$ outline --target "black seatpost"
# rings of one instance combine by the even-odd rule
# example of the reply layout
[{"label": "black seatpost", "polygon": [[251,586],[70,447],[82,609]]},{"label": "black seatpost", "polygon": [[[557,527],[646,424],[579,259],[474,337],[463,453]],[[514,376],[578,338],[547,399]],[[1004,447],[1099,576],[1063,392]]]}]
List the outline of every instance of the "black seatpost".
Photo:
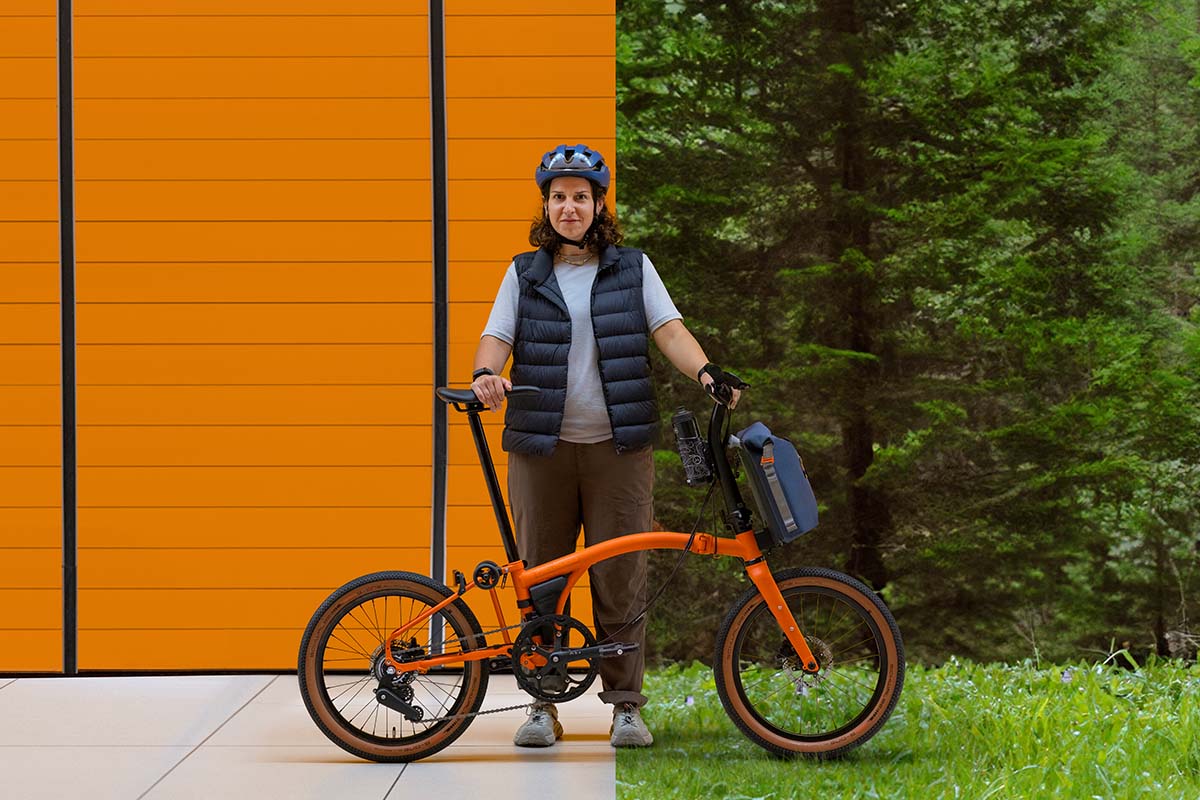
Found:
[{"label": "black seatpost", "polygon": [[487,485],[489,494],[503,542],[508,562],[514,562],[520,560],[517,544],[501,490],[482,422],[477,411],[468,411],[468,418],[474,440]]}]

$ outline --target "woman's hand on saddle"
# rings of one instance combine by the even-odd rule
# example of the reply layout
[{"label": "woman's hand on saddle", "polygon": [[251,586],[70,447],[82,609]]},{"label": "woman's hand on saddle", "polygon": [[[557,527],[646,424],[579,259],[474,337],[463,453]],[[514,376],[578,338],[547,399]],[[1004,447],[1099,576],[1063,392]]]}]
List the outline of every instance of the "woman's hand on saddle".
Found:
[{"label": "woman's hand on saddle", "polygon": [[494,375],[481,375],[470,385],[477,398],[494,412],[499,412],[504,404],[507,391],[512,389],[512,383],[502,376]]}]

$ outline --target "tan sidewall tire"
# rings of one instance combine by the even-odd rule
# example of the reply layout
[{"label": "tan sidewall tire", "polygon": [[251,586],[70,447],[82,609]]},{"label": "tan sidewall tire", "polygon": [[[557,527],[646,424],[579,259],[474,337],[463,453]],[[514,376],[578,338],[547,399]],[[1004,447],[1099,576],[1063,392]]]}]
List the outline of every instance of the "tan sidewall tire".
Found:
[{"label": "tan sidewall tire", "polygon": [[764,605],[763,596],[756,594],[744,601],[727,626],[723,626],[724,638],[719,644],[716,667],[724,685],[721,695],[731,716],[749,737],[772,752],[819,755],[831,755],[857,746],[874,734],[893,710],[902,668],[901,653],[897,650],[898,641],[892,634],[892,625],[872,599],[864,596],[860,590],[836,578],[816,575],[791,575],[778,580],[780,590],[784,593],[795,586],[807,586],[831,589],[867,612],[878,629],[883,640],[887,662],[883,691],[871,712],[852,728],[833,739],[817,742],[805,742],[782,736],[761,723],[736,689],[738,679],[734,652],[740,632],[750,617]]},{"label": "tan sidewall tire", "polygon": [[[434,605],[446,598],[425,583],[399,578],[385,578],[377,581],[367,582],[348,590],[344,587],[334,594],[335,600],[310,623],[302,656],[303,686],[314,720],[326,735],[342,748],[360,757],[376,761],[411,761],[426,757],[444,748],[464,733],[473,718],[465,717],[441,724],[432,735],[406,745],[402,743],[383,745],[359,737],[346,728],[340,716],[329,704],[318,670],[319,646],[325,638],[324,632],[349,607],[358,605],[365,595],[404,591]],[[460,713],[476,710],[482,701],[481,692],[486,685],[486,665],[475,662],[463,671],[467,676],[461,692]],[[468,633],[478,633],[480,629],[472,616],[468,618],[460,607],[460,600],[446,608],[442,613],[452,620],[455,627]]]}]

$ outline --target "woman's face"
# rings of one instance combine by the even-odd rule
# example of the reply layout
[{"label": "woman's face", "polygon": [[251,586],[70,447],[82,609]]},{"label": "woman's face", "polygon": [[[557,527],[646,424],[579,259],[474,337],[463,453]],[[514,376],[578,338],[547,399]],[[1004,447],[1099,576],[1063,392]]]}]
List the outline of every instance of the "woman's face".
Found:
[{"label": "woman's face", "polygon": [[576,241],[580,240],[591,226],[596,210],[591,183],[587,179],[579,177],[560,177],[552,180],[546,202],[546,213],[554,230],[564,237]]}]

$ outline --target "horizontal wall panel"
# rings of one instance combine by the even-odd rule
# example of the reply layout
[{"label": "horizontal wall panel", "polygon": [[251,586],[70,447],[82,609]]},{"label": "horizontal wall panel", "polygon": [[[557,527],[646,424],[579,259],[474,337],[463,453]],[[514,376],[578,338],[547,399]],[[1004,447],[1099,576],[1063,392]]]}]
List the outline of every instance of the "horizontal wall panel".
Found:
[{"label": "horizontal wall panel", "polygon": [[6,0],[4,7],[6,14],[17,16],[41,16],[53,18],[56,12],[56,0]]},{"label": "horizontal wall panel", "polygon": [[[150,16],[106,17],[89,16],[80,8],[75,20],[75,60],[99,57],[130,56],[206,56],[307,57],[340,56],[346,57],[426,55],[428,47],[428,22],[424,16],[284,16],[262,17],[238,16]],[[80,73],[85,72],[86,64],[76,67]]]},{"label": "horizontal wall panel", "polygon": [[[58,345],[0,345],[0,386],[51,385],[58,386],[61,374],[61,366],[58,361],[60,350]],[[0,424],[18,421],[9,417],[10,407],[4,407],[4,416],[0,420]],[[5,396],[2,388],[0,388],[0,404],[5,403]]]},{"label": "horizontal wall panel", "polygon": [[[429,102],[425,99],[197,99],[80,99],[76,101],[75,129],[77,138],[152,139],[187,138],[375,138],[385,128],[392,137],[427,138],[429,134]],[[43,101],[0,101],[0,113],[10,104],[45,102]],[[30,125],[28,136],[36,136],[39,129]]]},{"label": "horizontal wall panel", "polygon": [[[348,345],[199,345],[179,346],[133,345],[122,346],[104,345],[80,346],[79,385],[158,383],[163,384],[310,384],[387,383],[406,384],[428,377],[432,371],[433,345]],[[336,419],[353,422],[354,407],[344,407]],[[0,364],[5,357],[5,348],[0,348]],[[342,401],[335,397],[329,402],[336,405]]]},{"label": "horizontal wall panel", "polygon": [[[2,630],[44,630],[57,632],[61,636],[62,621],[61,586],[47,589],[0,589],[0,643],[4,642]],[[0,670],[5,670],[8,653],[0,647],[0,652],[5,652],[4,662],[0,662]]]},{"label": "horizontal wall panel", "polygon": [[[242,427],[81,427],[78,434],[78,459],[81,466],[213,466],[218,465],[241,466],[266,465],[293,466],[320,464],[330,466],[429,466],[432,454],[432,435],[429,427],[417,425],[320,427],[316,426]],[[52,436],[27,437],[40,446]],[[0,445],[0,458],[4,458],[5,450]]]},{"label": "horizontal wall panel", "polygon": [[237,97],[428,97],[429,85],[425,55],[405,57],[360,59],[334,58],[117,58],[93,59],[85,62],[76,82],[76,97],[86,99],[117,96],[126,98]]},{"label": "horizontal wall panel", "polygon": [[[92,181],[79,184],[76,194],[81,221],[108,220],[207,220],[224,221],[281,220],[344,221],[367,220],[390,221],[431,219],[431,207],[423,185],[414,188],[408,181],[205,181],[180,182],[160,180],[147,182],[127,181]],[[25,190],[31,203],[41,198],[34,190]],[[0,215],[10,213],[0,201]]]},{"label": "horizontal wall panel", "polygon": [[[247,386],[81,386],[79,390],[79,424],[84,425],[191,425],[350,424],[431,424],[431,387],[409,386],[300,386]],[[0,393],[15,391],[0,389]]]},{"label": "horizontal wall panel", "polygon": [[[562,4],[553,0],[505,0],[503,7],[503,15],[548,15],[562,13]],[[498,7],[495,0],[445,0],[445,12],[447,17],[462,15],[496,15]],[[574,18],[597,15],[612,17],[615,13],[615,0],[576,0],[570,6],[570,15]]]},{"label": "horizontal wall panel", "polygon": [[[473,436],[467,423],[458,424],[456,411],[449,426],[449,444],[448,453],[449,465],[475,467],[482,483],[483,477]],[[503,412],[489,412],[483,413],[484,429],[493,462],[499,466],[507,462],[507,455],[501,446],[501,440],[503,428]]]},{"label": "horizontal wall panel", "polygon": [[474,355],[478,342],[451,343],[448,348],[448,356],[451,375],[469,375],[472,371]]},{"label": "horizontal wall panel", "polygon": [[265,627],[254,630],[225,629],[204,631],[186,630],[79,630],[79,668],[85,671],[251,670],[276,671],[294,670],[303,629],[279,629]]},{"label": "horizontal wall panel", "polygon": [[[276,180],[295,179],[430,180],[429,140],[388,138],[389,131],[381,130],[374,139],[363,138],[350,142],[340,140],[300,139],[302,132],[292,132],[289,139],[217,141],[199,139],[143,141],[97,140],[77,141],[77,187],[93,180]],[[23,143],[0,143],[0,148]]]},{"label": "horizontal wall panel", "polygon": [[[221,343],[290,344],[332,343],[432,344],[432,309],[429,303],[288,304],[284,303],[203,303],[139,304],[107,303],[103,304],[80,304],[77,311],[80,344],[123,343],[168,345],[173,344],[217,344]],[[0,336],[6,325],[0,321]]]},{"label": "horizontal wall panel", "polygon": [[[0,180],[32,180],[49,181],[57,186],[57,174],[59,150],[57,140],[34,141],[4,140],[5,122],[0,120]],[[52,74],[57,81],[57,71]]]},{"label": "horizontal wall panel", "polygon": [[60,318],[59,305],[55,303],[27,304],[12,303],[0,305],[0,342],[7,346],[16,345],[57,344],[60,330]]},{"label": "horizontal wall panel", "polygon": [[59,251],[59,226],[57,221],[44,221],[40,222],[0,222],[0,263],[57,262]]},{"label": "horizontal wall panel", "polygon": [[[367,549],[332,548],[283,550],[273,548],[203,549],[99,549],[81,548],[79,555],[79,583],[81,591],[101,589],[169,589],[173,588],[220,589],[313,589],[329,591],[360,575],[381,569],[428,570],[428,547],[422,546]],[[251,609],[247,609],[260,625],[267,621]],[[110,618],[106,627],[124,627]],[[93,626],[98,618],[90,611]]]},{"label": "horizontal wall panel", "polygon": [[0,99],[0,139],[55,139],[57,135],[57,125],[56,102],[54,97],[42,99],[17,98],[9,99]]},{"label": "horizontal wall panel", "polygon": [[469,260],[474,261],[492,261],[502,268],[510,263],[512,255],[531,250],[527,240],[528,226],[506,221],[456,221],[450,223],[449,257],[451,261]]},{"label": "horizontal wall panel", "polygon": [[[5,97],[39,99],[53,98],[57,96],[57,85],[58,73],[56,59],[47,57],[19,58],[6,57],[0,59],[0,86]],[[0,163],[0,177],[11,167]],[[0,17],[0,32],[6,27],[6,20]],[[4,123],[0,122],[0,131],[4,130]]]},{"label": "horizontal wall panel", "polygon": [[496,261],[453,261],[449,263],[448,276],[451,297],[460,302],[484,302],[488,304],[489,311],[497,295],[507,267],[507,263],[502,264]]},{"label": "horizontal wall panel", "polygon": [[[432,271],[426,262],[361,263],[282,263],[204,263],[194,264],[148,263],[88,265],[77,278],[77,296],[80,302],[295,302],[326,303],[349,302],[426,303],[432,291]],[[23,265],[20,273],[30,272],[28,296],[13,299],[32,299],[45,291],[46,282],[40,274],[35,285],[31,270]],[[0,278],[6,274],[6,267],[0,264]],[[19,273],[15,266],[9,273]]]},{"label": "horizontal wall panel", "polygon": [[88,545],[94,547],[180,548],[185,547],[236,548],[241,547],[310,548],[335,545],[351,548],[405,547],[428,542],[431,521],[429,508],[297,507],[265,508],[140,508],[84,508],[79,510],[79,525],[88,532]]},{"label": "horizontal wall panel", "polygon": [[[272,590],[226,588],[222,591],[207,589],[81,589],[80,628],[85,630],[240,629],[256,629],[267,625],[303,631],[315,611],[335,586],[322,586],[315,588],[272,587]],[[411,563],[411,557],[405,554],[402,560]],[[236,559],[240,553],[224,553]]]},{"label": "horizontal wall panel", "polygon": [[52,508],[0,508],[0,531],[2,531],[5,544],[10,547],[60,547],[62,542],[62,510],[56,506]]},{"label": "horizontal wall panel", "polygon": [[[459,466],[451,464],[448,468],[448,506],[484,506],[491,507],[491,502],[486,485],[483,480],[478,466]],[[502,487],[507,487],[507,465],[496,463],[496,470],[498,479]]]},{"label": "horizontal wall panel", "polygon": [[493,304],[489,302],[450,302],[449,307],[450,329],[450,342],[477,344],[490,316]]},{"label": "horizontal wall panel", "polygon": [[[44,427],[0,427],[0,466],[61,466],[62,453],[61,428],[46,426]],[[0,532],[5,529],[0,525]]]},{"label": "horizontal wall panel", "polygon": [[[465,220],[495,220],[504,215],[519,228],[524,227],[528,231],[528,225],[541,208],[540,196],[533,181],[528,179],[497,179],[475,181],[457,180],[449,197],[449,217],[450,221]],[[525,203],[506,203],[499,214],[494,203],[480,203],[480,197],[503,197],[521,198]]]},{"label": "horizontal wall panel", "polygon": [[78,497],[80,506],[109,507],[144,506],[164,507],[181,506],[428,506],[431,487],[430,467],[230,467],[213,468],[185,467],[80,467]]},{"label": "horizontal wall panel", "polygon": [[[455,547],[498,548],[498,555],[493,557],[503,559],[503,547],[494,513],[489,504],[489,507],[471,506],[450,506],[447,510],[447,525],[448,537]],[[502,490],[507,497],[507,485],[502,485]]]},{"label": "horizontal wall panel", "polygon": [[[580,57],[572,56],[572,69],[559,69],[549,65],[545,58],[510,57],[500,65],[495,58],[463,57],[447,59],[446,69],[447,96],[453,98],[488,96],[492,97],[569,96],[602,96],[611,98],[615,104],[616,84],[612,55],[604,56]],[[586,84],[581,85],[580,73],[587,74]]]},{"label": "horizontal wall panel", "polygon": [[397,15],[410,14],[424,17],[427,12],[427,2],[423,0],[173,0],[168,7],[160,0],[73,0],[76,17],[101,15],[108,16],[168,15],[182,17],[197,15],[278,15],[289,16],[310,15],[333,16],[360,15]]},{"label": "horizontal wall panel", "polygon": [[[60,507],[62,500],[62,470],[57,467],[22,466],[24,467],[0,467],[0,508],[43,508]],[[4,570],[0,570],[0,575],[9,574],[10,570],[20,575],[20,570],[15,562],[10,559],[11,553],[5,552]],[[59,559],[60,554],[57,550],[54,558]]]},{"label": "horizontal wall panel", "polygon": [[5,181],[0,178],[0,222],[19,221],[56,221],[58,216],[58,187],[56,182],[48,181]]},{"label": "horizontal wall panel", "polygon": [[[9,672],[52,672],[61,673],[63,668],[63,634],[60,628],[55,630],[8,630],[0,629],[0,651],[3,655],[0,671]],[[61,608],[61,601],[56,597],[54,602],[57,608]]]},{"label": "horizontal wall panel", "polygon": [[[89,262],[172,261],[370,261],[427,260],[431,257],[431,225],[427,222],[132,222],[126,223],[80,222],[76,224],[78,253],[81,269]],[[34,242],[31,238],[12,260],[31,261]],[[45,234],[40,231],[29,231],[29,236]],[[44,252],[44,237],[37,242]],[[12,227],[36,227],[14,223]]]},{"label": "horizontal wall panel", "polygon": [[[0,263],[0,303],[58,302],[61,277],[59,263]],[[0,370],[0,375],[5,374],[6,370]]]},{"label": "horizontal wall panel", "polygon": [[[577,57],[606,56],[612,59],[615,53],[615,28],[612,17],[600,18],[593,24],[578,18],[573,7],[568,14],[559,8],[542,15],[494,14],[474,16],[446,14],[446,58],[465,56],[550,56],[563,61]],[[552,61],[547,67],[555,68]],[[586,36],[580,31],[585,28]]]},{"label": "horizontal wall panel", "polygon": [[[539,158],[550,148],[561,143],[577,143],[581,140],[580,132],[570,132],[566,139],[554,141],[553,137],[536,135],[523,139],[484,139],[472,138],[452,139],[448,141],[448,174],[452,195],[459,181],[493,179],[511,179],[527,181],[535,205],[538,197],[534,176]],[[595,136],[582,140],[610,158],[615,158],[616,140],[609,131],[602,136]],[[490,157],[484,160],[472,156],[485,147]]]},{"label": "horizontal wall panel", "polygon": [[[52,16],[10,16],[0,17],[0,52],[7,57],[35,57],[47,55],[47,42],[51,43],[51,48],[56,40],[57,32],[56,17]],[[10,11],[6,0],[5,11],[14,14],[19,12]],[[44,6],[39,13],[45,13]],[[54,55],[52,49],[49,54]]]},{"label": "horizontal wall panel", "polygon": [[[60,548],[6,548],[4,555],[4,569],[0,571],[0,588],[9,589],[57,589],[61,587],[62,575],[62,552]],[[0,476],[6,476],[9,470],[0,468]],[[5,492],[6,488],[0,488],[0,493]]]},{"label": "horizontal wall panel", "polygon": [[[57,426],[61,425],[61,392],[56,380],[54,385],[40,386],[0,385],[0,408],[5,413],[1,422],[5,425],[44,425]],[[58,347],[37,349],[47,354],[58,352]],[[5,351],[18,348],[0,347],[0,356]],[[59,365],[54,363],[54,375],[58,375]],[[35,348],[26,348],[32,352]]]},{"label": "horizontal wall panel", "polygon": [[[568,96],[563,98],[542,97],[529,99],[495,98],[447,99],[447,134],[449,138],[540,138],[543,143],[550,141],[554,143],[588,141],[588,135],[615,129],[615,105],[612,98],[581,98]],[[570,107],[570,115],[547,114],[547,108],[560,104]],[[537,159],[536,155],[531,166],[536,167]],[[586,124],[581,126],[578,120],[586,120]]]}]

